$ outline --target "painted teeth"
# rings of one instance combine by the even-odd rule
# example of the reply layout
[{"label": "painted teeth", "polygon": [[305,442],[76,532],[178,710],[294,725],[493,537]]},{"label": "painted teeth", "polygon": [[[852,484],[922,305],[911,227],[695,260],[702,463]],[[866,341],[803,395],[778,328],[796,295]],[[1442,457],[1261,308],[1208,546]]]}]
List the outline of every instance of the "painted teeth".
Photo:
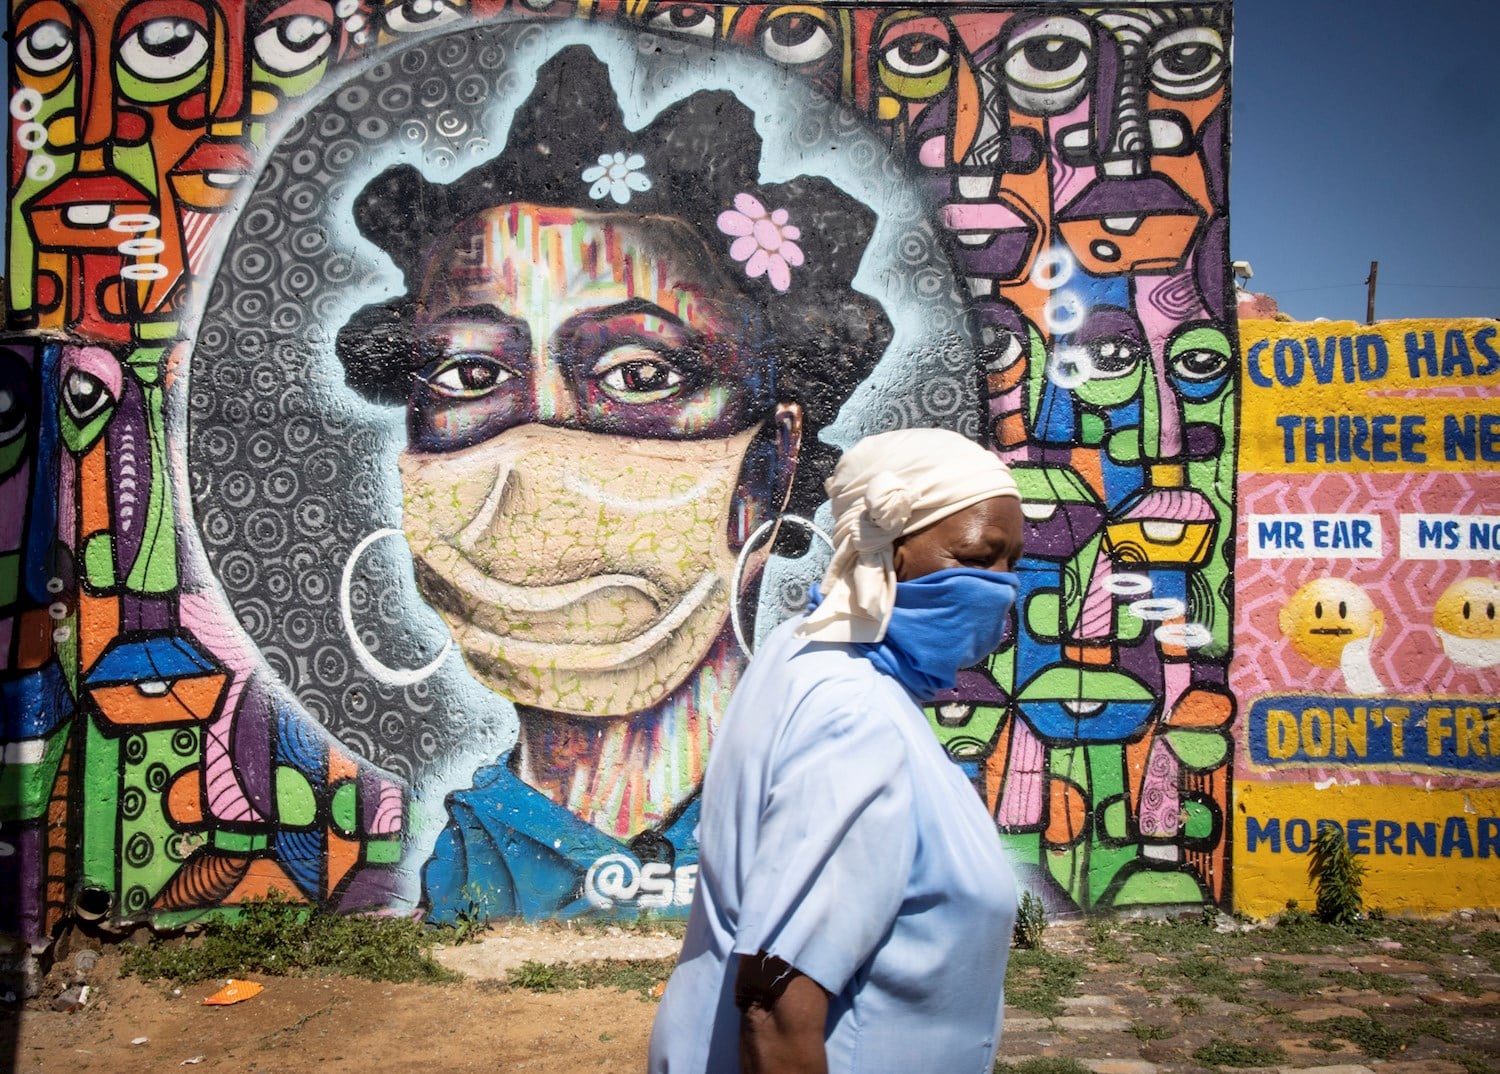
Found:
[{"label": "painted teeth", "polygon": [[993,184],[993,178],[985,176],[960,175],[957,180],[957,190],[962,197],[972,199],[979,199],[986,198],[990,195]]},{"label": "painted teeth", "polygon": [[1175,542],[1181,540],[1185,532],[1186,528],[1184,524],[1175,522],[1154,521],[1142,523],[1142,533],[1152,541],[1161,542]]},{"label": "painted teeth", "polygon": [[956,238],[961,244],[967,246],[982,246],[994,238],[996,232],[956,232]]},{"label": "painted teeth", "polygon": [[231,187],[236,185],[241,181],[242,177],[239,173],[211,171],[204,173],[205,182],[211,186],[222,187]]},{"label": "painted teeth", "polygon": [[1099,701],[1080,700],[1064,700],[1060,701],[1061,706],[1078,717],[1087,717],[1099,713],[1104,707],[1104,703]]},{"label": "painted teeth", "polygon": [[1048,520],[1056,513],[1057,507],[1054,503],[1023,502],[1021,508],[1023,516],[1027,521],[1040,522]]},{"label": "painted teeth", "polygon": [[106,204],[85,204],[71,206],[65,210],[65,218],[70,224],[83,227],[96,227],[106,225],[110,218],[111,205]]},{"label": "painted teeth", "polygon": [[1139,215],[1107,217],[1102,220],[1104,229],[1113,233],[1123,234],[1128,233],[1137,227],[1141,219]]}]

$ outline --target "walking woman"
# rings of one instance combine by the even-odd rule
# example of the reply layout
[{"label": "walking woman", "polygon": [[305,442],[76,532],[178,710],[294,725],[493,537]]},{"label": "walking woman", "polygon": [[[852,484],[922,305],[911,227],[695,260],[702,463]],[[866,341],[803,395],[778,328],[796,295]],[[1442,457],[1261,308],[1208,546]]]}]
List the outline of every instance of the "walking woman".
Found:
[{"label": "walking woman", "polygon": [[947,430],[914,429],[869,436],[845,454],[827,484],[835,521],[835,554],[810,611],[779,626],[755,655],[725,715],[705,777],[699,835],[701,870],[683,951],[657,1017],[649,1057],[652,1074],[751,1072],[989,1072],[998,1045],[1004,972],[1016,904],[1014,885],[991,820],[967,779],[941,749],[919,706],[1000,645],[1016,590],[1022,528],[1019,492],[1005,465],[981,447]]}]

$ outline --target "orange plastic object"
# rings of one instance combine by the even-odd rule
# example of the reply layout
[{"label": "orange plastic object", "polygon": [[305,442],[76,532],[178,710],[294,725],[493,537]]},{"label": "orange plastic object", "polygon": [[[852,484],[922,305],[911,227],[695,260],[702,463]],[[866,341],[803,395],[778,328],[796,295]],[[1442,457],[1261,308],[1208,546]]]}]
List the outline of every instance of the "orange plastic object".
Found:
[{"label": "orange plastic object", "polygon": [[202,1001],[202,1005],[229,1005],[241,1002],[252,998],[263,991],[263,986],[255,982],[230,979],[222,989]]}]

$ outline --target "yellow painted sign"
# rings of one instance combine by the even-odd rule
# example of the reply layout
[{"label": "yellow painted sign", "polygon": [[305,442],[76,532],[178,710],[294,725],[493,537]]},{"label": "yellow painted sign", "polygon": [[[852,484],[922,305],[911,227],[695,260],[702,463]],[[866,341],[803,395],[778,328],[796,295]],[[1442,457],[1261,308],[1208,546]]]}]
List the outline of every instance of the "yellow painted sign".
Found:
[{"label": "yellow painted sign", "polygon": [[1236,911],[1259,917],[1282,911],[1290,898],[1311,910],[1316,896],[1308,875],[1309,852],[1319,827],[1336,824],[1366,869],[1363,892],[1366,908],[1425,913],[1494,906],[1500,883],[1500,783],[1461,790],[1427,790],[1411,786],[1335,785],[1320,789],[1316,784],[1239,780],[1235,786],[1233,900]]},{"label": "yellow painted sign", "polygon": [[1241,322],[1242,387],[1241,472],[1400,472],[1418,469],[1464,471],[1500,468],[1500,321],[1473,319],[1389,322],[1372,326],[1346,322],[1301,323],[1251,320]]}]

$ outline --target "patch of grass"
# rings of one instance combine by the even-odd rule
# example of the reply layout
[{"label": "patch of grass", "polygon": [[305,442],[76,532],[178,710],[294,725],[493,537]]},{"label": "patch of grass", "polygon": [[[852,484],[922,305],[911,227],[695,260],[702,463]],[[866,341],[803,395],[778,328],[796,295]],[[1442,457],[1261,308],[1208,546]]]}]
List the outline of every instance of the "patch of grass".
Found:
[{"label": "patch of grass", "polygon": [[1299,967],[1287,962],[1273,961],[1264,965],[1258,974],[1258,978],[1265,988],[1291,995],[1307,996],[1316,993],[1320,986]]},{"label": "patch of grass", "polygon": [[183,983],[252,973],[279,974],[330,972],[375,980],[444,982],[462,979],[431,958],[431,948],[447,935],[408,918],[344,916],[317,911],[274,892],[268,898],[245,903],[237,912],[211,918],[196,937],[157,941],[125,950],[121,974],[150,978],[164,978]]},{"label": "patch of grass", "polygon": [[1466,975],[1458,975],[1440,972],[1433,974],[1434,979],[1446,990],[1457,992],[1472,999],[1484,994],[1485,989],[1471,977]]},{"label": "patch of grass", "polygon": [[1200,1014],[1204,1008],[1202,1002],[1198,997],[1190,995],[1179,995],[1172,998],[1174,1005],[1185,1014]]},{"label": "patch of grass", "polygon": [[1062,1013],[1061,997],[1077,995],[1077,984],[1086,967],[1081,960],[1043,950],[1018,950],[1011,953],[1006,975],[1005,994],[1007,1004],[1034,1013],[1053,1017]]},{"label": "patch of grass", "polygon": [[1134,1022],[1127,1028],[1133,1037],[1142,1041],[1149,1041],[1165,1039],[1173,1035],[1175,1031],[1170,1027],[1156,1023],[1140,1022]]},{"label": "patch of grass", "polygon": [[1423,1035],[1446,1041],[1451,1039],[1451,1032],[1446,1022],[1435,1018],[1404,1020],[1385,1013],[1378,1020],[1352,1016],[1341,1017],[1313,1023],[1307,1028],[1320,1035],[1312,1041],[1314,1046],[1327,1050],[1326,1042],[1337,1040],[1346,1041],[1366,1056],[1378,1059],[1389,1058],[1399,1053]]},{"label": "patch of grass", "polygon": [[1437,921],[1388,919],[1378,925],[1379,933],[1403,944],[1404,951],[1393,952],[1394,957],[1421,960],[1433,954],[1444,953],[1459,953],[1470,938],[1458,932],[1452,924]]},{"label": "patch of grass", "polygon": [[1493,1074],[1493,1056],[1481,1056],[1481,1055],[1468,1051],[1460,1053],[1451,1053],[1441,1057],[1446,1061],[1456,1063],[1463,1067],[1467,1074]]},{"label": "patch of grass", "polygon": [[1089,1074],[1089,1070],[1076,1060],[1069,1058],[1037,1057],[1016,1062],[999,1061],[995,1065],[994,1070],[995,1074]]},{"label": "patch of grass", "polygon": [[1342,987],[1357,990],[1374,991],[1387,995],[1396,995],[1411,991],[1412,985],[1408,979],[1402,976],[1377,972],[1365,972],[1334,970],[1326,970],[1321,973],[1322,978]]},{"label": "patch of grass", "polygon": [[669,977],[677,962],[674,958],[634,960],[609,959],[591,962],[545,964],[529,960],[507,974],[507,983],[510,987],[537,992],[553,992],[590,988],[612,988],[622,991],[634,991],[646,996]]},{"label": "patch of grass", "polygon": [[1230,969],[1219,959],[1201,956],[1180,959],[1175,968],[1177,973],[1188,981],[1195,990],[1228,1001],[1234,1001],[1240,997],[1245,984],[1245,978]]},{"label": "patch of grass", "polygon": [[1127,960],[1128,950],[1120,941],[1112,924],[1102,920],[1093,920],[1086,927],[1086,937],[1095,957],[1104,962],[1113,963],[1122,963]]},{"label": "patch of grass", "polygon": [[1256,1067],[1277,1065],[1286,1058],[1284,1050],[1277,1044],[1269,1047],[1219,1039],[1215,1039],[1195,1050],[1193,1055],[1196,1060],[1206,1066],[1215,1067]]}]

